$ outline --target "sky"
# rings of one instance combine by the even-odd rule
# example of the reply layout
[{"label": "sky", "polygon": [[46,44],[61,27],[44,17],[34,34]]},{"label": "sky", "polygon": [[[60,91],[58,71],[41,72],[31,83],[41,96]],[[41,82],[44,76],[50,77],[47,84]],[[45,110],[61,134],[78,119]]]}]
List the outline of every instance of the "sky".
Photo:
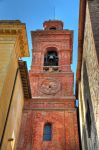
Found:
[{"label": "sky", "polygon": [[[78,29],[79,11],[79,0],[0,0],[0,20],[19,20],[24,23],[26,23],[27,32],[28,36],[28,41],[30,53],[30,58],[25,59],[27,62],[28,68],[29,70],[31,65],[32,51],[32,47],[30,31],[38,29],[42,29],[43,27],[42,25],[45,20],[54,20],[54,19],[58,20],[62,20],[64,23],[64,29],[67,29],[74,30],[74,34],[73,55],[73,60],[72,69],[74,73],[74,75],[76,74],[77,56],[78,42]],[[55,9],[55,14],[54,12]]]}]

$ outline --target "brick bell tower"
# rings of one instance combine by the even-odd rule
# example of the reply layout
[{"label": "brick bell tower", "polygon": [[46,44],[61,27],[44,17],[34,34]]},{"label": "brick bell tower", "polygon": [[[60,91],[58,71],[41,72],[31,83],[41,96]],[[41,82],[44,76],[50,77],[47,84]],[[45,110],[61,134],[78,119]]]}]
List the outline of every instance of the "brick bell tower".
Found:
[{"label": "brick bell tower", "polygon": [[72,58],[73,36],[73,31],[69,30],[63,30],[63,22],[58,20],[54,20],[52,21],[50,20],[43,23],[44,30],[31,31],[33,48],[32,54],[33,56],[31,69],[29,73],[30,82],[32,95],[32,100],[26,100],[25,103],[22,121],[19,144],[21,149],[26,150],[30,149],[37,150],[79,150],[79,140],[78,131],[77,118],[77,114],[75,106],[75,97],[73,93],[73,89],[74,83],[73,84],[74,75],[71,69]]}]

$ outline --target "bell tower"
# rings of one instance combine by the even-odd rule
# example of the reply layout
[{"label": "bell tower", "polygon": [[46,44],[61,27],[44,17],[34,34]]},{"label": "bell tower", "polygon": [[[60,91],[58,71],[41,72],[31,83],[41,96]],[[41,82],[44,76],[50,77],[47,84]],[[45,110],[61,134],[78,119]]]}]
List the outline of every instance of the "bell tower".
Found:
[{"label": "bell tower", "polygon": [[[79,140],[78,131],[77,118],[77,114],[75,106],[75,97],[73,92],[74,80],[74,75],[71,69],[72,59],[73,35],[73,31],[63,29],[63,22],[58,20],[50,20],[43,23],[44,30],[38,30],[31,32],[33,48],[32,53],[32,62],[31,69],[29,73],[30,82],[32,95],[32,99],[25,102],[24,110],[23,119],[21,130],[21,137],[24,141],[21,148],[25,149],[29,145],[31,149],[36,150],[79,150]],[[28,129],[28,132],[25,132],[25,125]],[[24,129],[24,134],[23,132]]]},{"label": "bell tower", "polygon": [[31,32],[32,38],[33,48],[33,52],[32,67],[30,73],[30,81],[32,92],[32,96],[33,98],[37,97],[42,98],[66,98],[69,96],[75,99],[73,95],[73,74],[71,70],[72,56],[72,47],[73,31],[63,29],[63,23],[62,21],[58,21],[54,20],[56,21],[45,21],[43,24],[44,30],[39,31],[39,30]]}]

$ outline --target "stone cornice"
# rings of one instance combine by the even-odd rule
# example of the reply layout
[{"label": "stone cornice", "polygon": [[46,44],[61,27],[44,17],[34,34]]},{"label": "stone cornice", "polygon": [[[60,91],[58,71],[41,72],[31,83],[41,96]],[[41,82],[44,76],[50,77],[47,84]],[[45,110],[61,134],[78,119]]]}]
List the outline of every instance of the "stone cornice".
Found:
[{"label": "stone cornice", "polygon": [[52,30],[41,30],[31,31],[31,34],[34,35],[43,35],[41,34],[47,35],[51,35],[49,34],[54,35],[59,35],[57,34],[62,35],[68,35],[73,34],[73,30],[68,30],[64,29],[66,30],[54,30],[56,31]]},{"label": "stone cornice", "polygon": [[35,111],[63,111],[70,112],[71,113],[76,111],[78,109],[76,108],[24,108],[23,111],[28,111],[26,110],[30,111],[28,110],[32,111],[30,110]]},{"label": "stone cornice", "polygon": [[52,102],[54,100],[58,101],[59,100],[63,101],[61,100],[67,100],[65,101],[70,100],[75,100],[75,96],[67,96],[63,97],[50,97],[49,98],[47,97],[32,97],[31,101],[32,100],[37,100],[35,99],[40,100],[51,100],[51,98],[52,98]]},{"label": "stone cornice", "polygon": [[11,40],[11,35],[12,37],[15,36],[18,41],[15,41],[19,43],[19,47],[18,49],[19,53],[19,57],[25,57],[29,56],[28,42],[27,39],[26,28],[25,24],[20,22],[21,21],[0,21],[0,36],[2,37],[9,36]]}]

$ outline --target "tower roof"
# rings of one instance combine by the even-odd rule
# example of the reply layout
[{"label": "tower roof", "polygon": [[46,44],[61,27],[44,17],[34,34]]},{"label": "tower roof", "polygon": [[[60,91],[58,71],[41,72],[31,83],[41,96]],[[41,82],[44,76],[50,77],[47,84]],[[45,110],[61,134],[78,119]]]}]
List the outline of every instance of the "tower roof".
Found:
[{"label": "tower roof", "polygon": [[45,21],[43,24],[44,29],[47,30],[62,30],[63,28],[63,22],[59,20],[47,20],[49,21]]}]

